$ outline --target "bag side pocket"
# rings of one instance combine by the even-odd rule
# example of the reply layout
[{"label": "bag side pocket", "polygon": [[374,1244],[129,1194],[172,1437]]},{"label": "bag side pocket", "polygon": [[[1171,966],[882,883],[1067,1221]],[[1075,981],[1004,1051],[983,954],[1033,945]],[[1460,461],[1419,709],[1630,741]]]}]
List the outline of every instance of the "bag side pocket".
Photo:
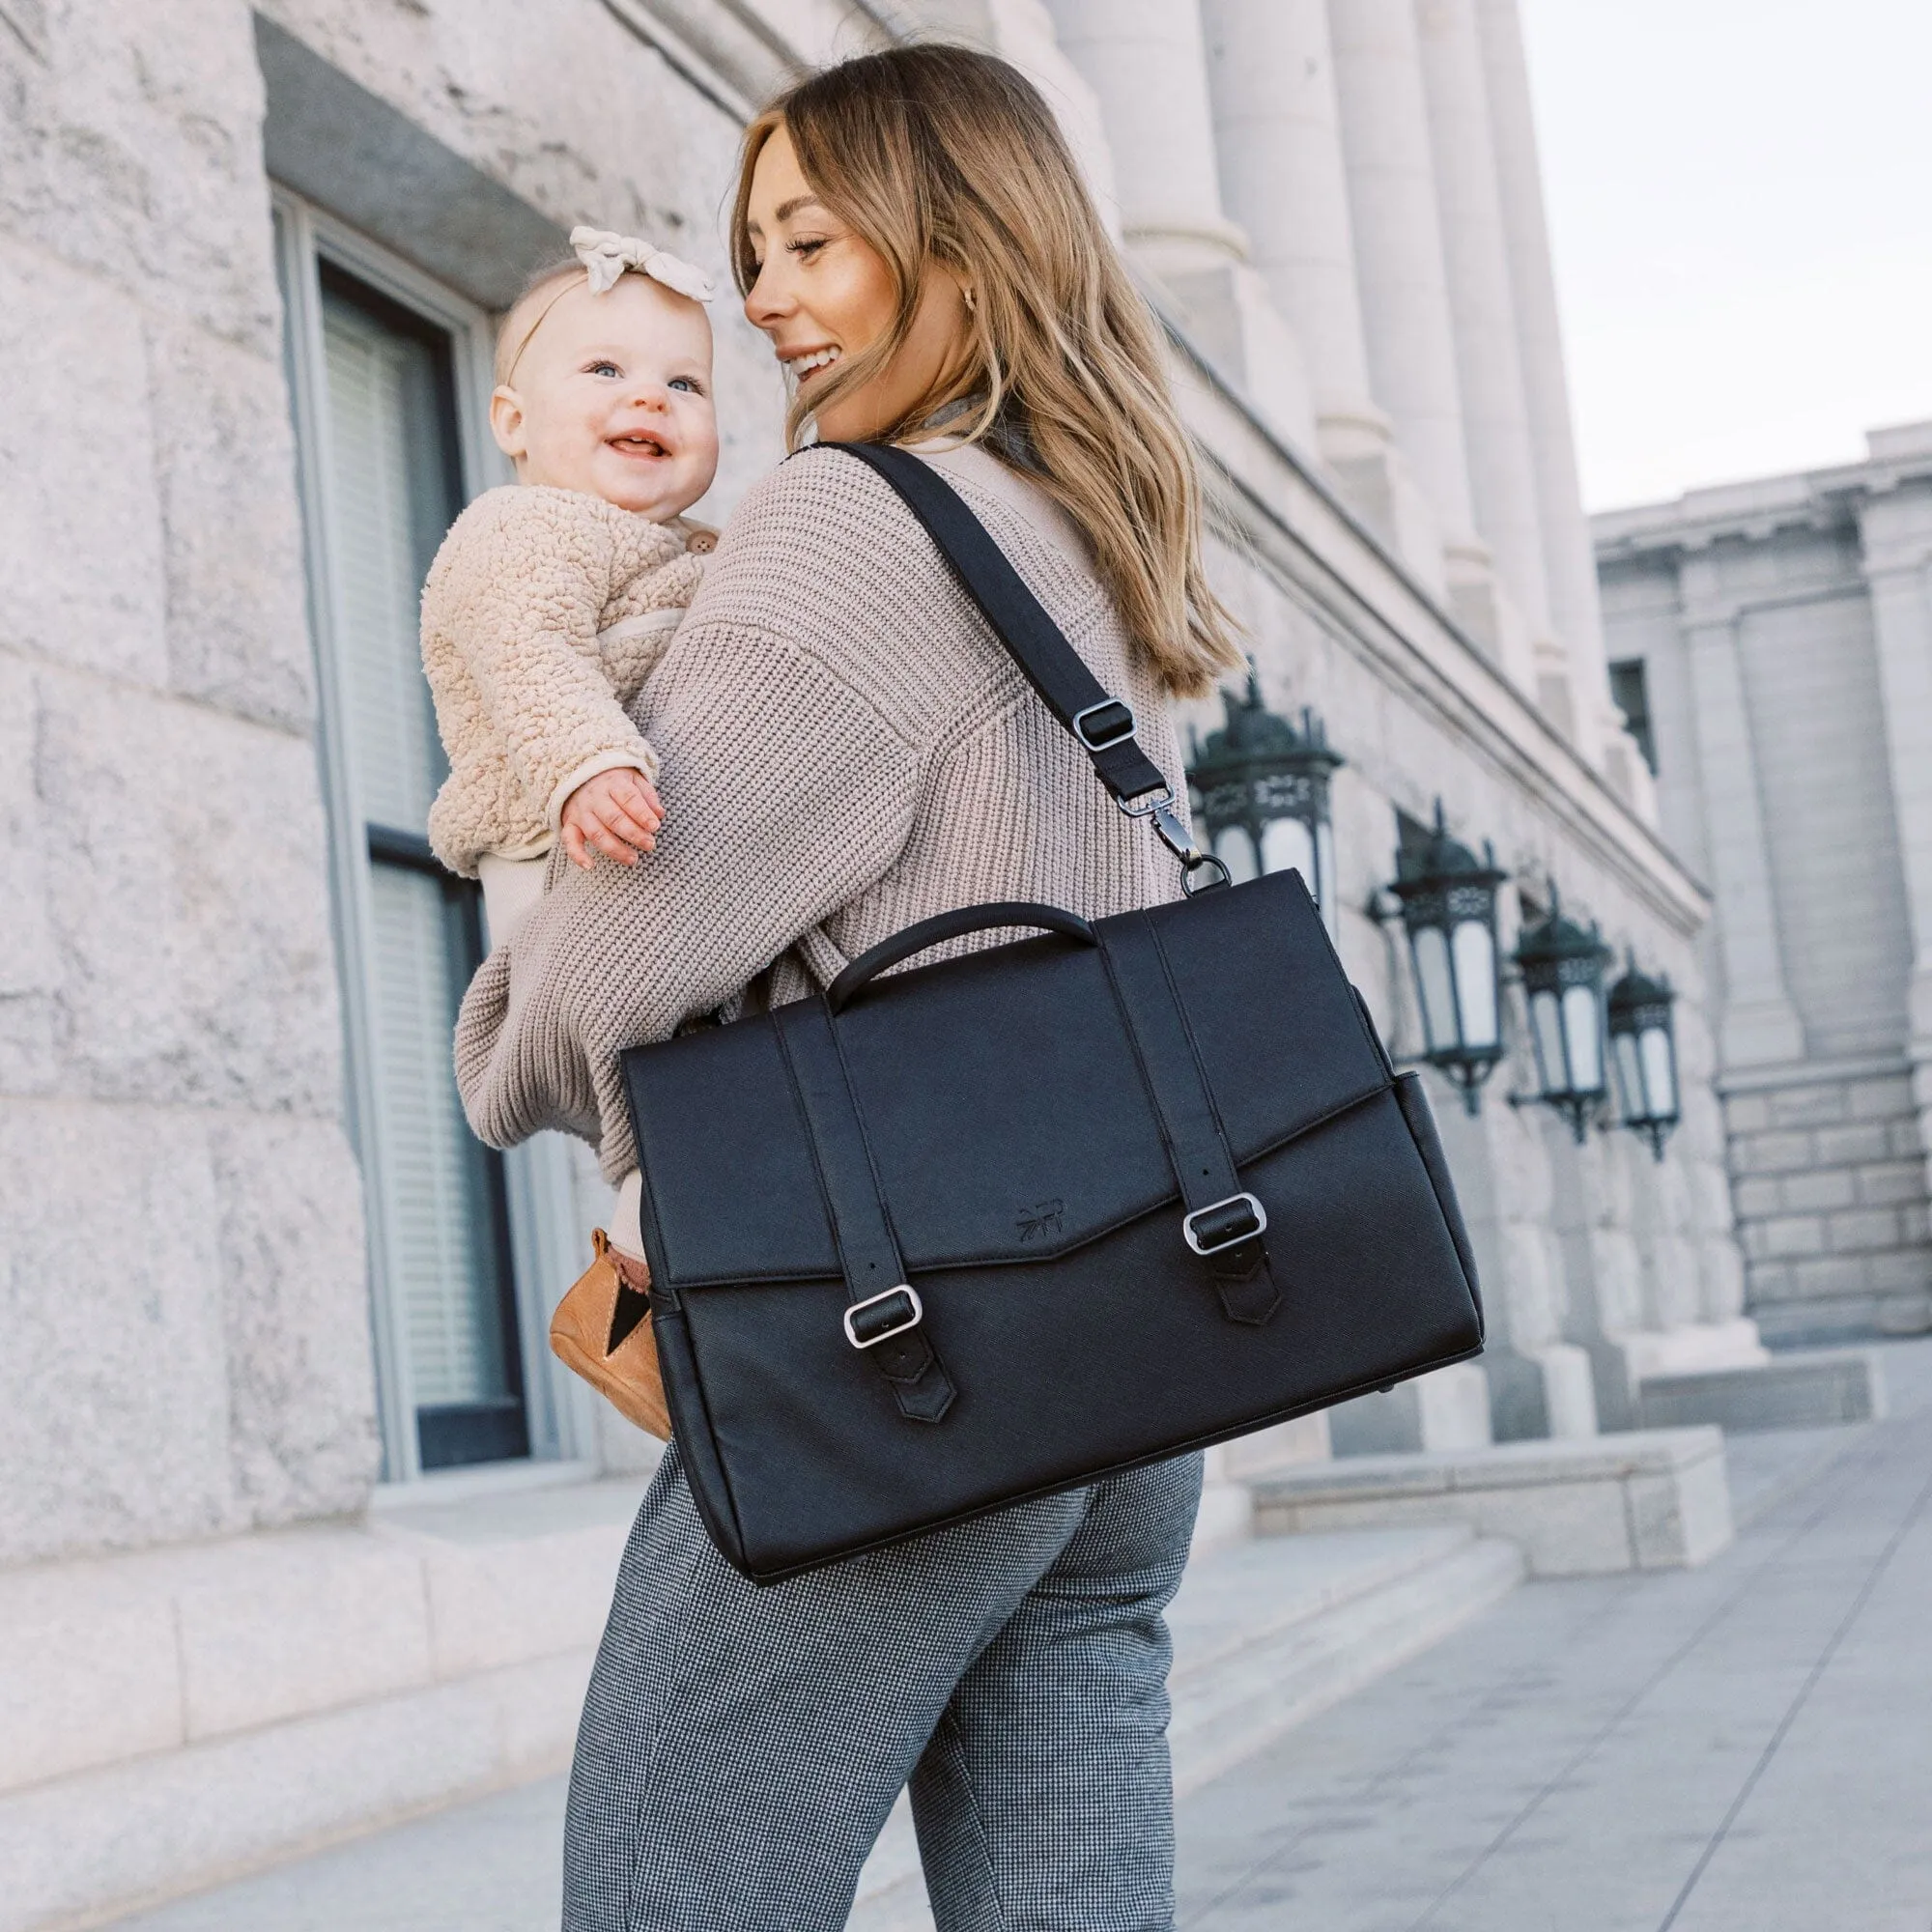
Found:
[{"label": "bag side pocket", "polygon": [[1469,1237],[1421,1076],[1411,1069],[1396,1076],[1395,1094],[1412,1138],[1420,1153],[1466,1279],[1477,1316],[1479,1334],[1484,1328],[1484,1313],[1478,1272]]}]

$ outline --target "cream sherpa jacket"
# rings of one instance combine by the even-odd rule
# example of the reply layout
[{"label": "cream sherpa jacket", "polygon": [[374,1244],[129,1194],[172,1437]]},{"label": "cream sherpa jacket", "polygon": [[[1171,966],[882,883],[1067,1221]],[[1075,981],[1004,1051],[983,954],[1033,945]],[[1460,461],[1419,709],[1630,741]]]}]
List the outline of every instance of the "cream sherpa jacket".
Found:
[{"label": "cream sherpa jacket", "polygon": [[537,858],[554,843],[561,808],[574,788],[603,771],[632,766],[655,781],[658,756],[626,713],[697,588],[714,533],[682,520],[659,525],[585,494],[544,486],[503,486],[477,497],[451,526],[428,576],[422,599],[421,650],[450,771],[429,813],[429,838],[440,862],[461,875],[475,876],[480,855]]}]

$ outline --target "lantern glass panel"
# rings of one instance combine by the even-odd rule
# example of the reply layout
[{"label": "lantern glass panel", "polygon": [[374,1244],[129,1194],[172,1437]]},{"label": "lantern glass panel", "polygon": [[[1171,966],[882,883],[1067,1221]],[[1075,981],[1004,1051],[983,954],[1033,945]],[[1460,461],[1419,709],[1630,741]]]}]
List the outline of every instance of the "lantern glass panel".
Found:
[{"label": "lantern glass panel", "polygon": [[1637,1035],[1621,1033],[1613,1037],[1614,1062],[1617,1073],[1621,1108],[1626,1121],[1633,1121],[1650,1118],[1640,1048]]},{"label": "lantern glass panel", "polygon": [[1271,820],[1264,828],[1262,840],[1262,867],[1264,872],[1296,869],[1311,893],[1319,897],[1321,883],[1317,870],[1315,849],[1307,825],[1297,817]]},{"label": "lantern glass panel", "polygon": [[1456,923],[1451,940],[1462,1045],[1483,1051],[1499,1043],[1499,1020],[1493,934],[1486,922],[1465,920]]},{"label": "lantern glass panel", "polygon": [[1336,859],[1332,826],[1325,818],[1316,828],[1316,860],[1318,878],[1310,882],[1316,894],[1324,923],[1332,937],[1338,929],[1339,895],[1336,886]]},{"label": "lantern glass panel", "polygon": [[1586,985],[1566,986],[1562,996],[1562,1019],[1566,1039],[1570,1093],[1588,1094],[1601,1092],[1605,1084],[1602,1052],[1602,1013],[1597,989]]},{"label": "lantern glass panel", "polygon": [[1568,1085],[1559,997],[1555,989],[1542,989],[1530,995],[1531,1034],[1538,1067],[1541,1090],[1545,1094],[1569,1091]]},{"label": "lantern glass panel", "polygon": [[1240,826],[1226,826],[1214,838],[1213,853],[1227,868],[1231,884],[1242,883],[1257,877],[1254,844],[1248,832]]},{"label": "lantern glass panel", "polygon": [[1431,1055],[1454,1050],[1462,1043],[1458,1030],[1454,985],[1448,939],[1440,927],[1432,925],[1414,929],[1411,942],[1425,1030]]},{"label": "lantern glass panel", "polygon": [[1644,1029],[1638,1037],[1649,1119],[1673,1120],[1679,1112],[1672,1042],[1669,1031],[1662,1026]]}]

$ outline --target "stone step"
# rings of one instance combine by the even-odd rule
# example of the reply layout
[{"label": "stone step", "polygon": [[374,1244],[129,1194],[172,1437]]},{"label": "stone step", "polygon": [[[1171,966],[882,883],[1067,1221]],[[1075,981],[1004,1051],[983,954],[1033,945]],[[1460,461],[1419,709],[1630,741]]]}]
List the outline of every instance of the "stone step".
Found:
[{"label": "stone step", "polygon": [[1517,1441],[1452,1451],[1353,1457],[1274,1472],[1253,1483],[1255,1525],[1262,1532],[1329,1532],[1346,1528],[1465,1525],[1480,1536],[1507,1539],[1521,1548],[1531,1576],[1561,1577],[1696,1566],[1727,1547],[1734,1537],[1722,1433],[1708,1427],[1617,1433],[1585,1438]]},{"label": "stone step", "polygon": [[[1184,1795],[1263,1749],[1291,1728],[1422,1651],[1508,1593],[1525,1574],[1519,1549],[1456,1524],[1421,1529],[1376,1529],[1258,1538],[1206,1554],[1193,1564],[1168,1617],[1175,1640],[1171,1739],[1178,1794]],[[901,1799],[863,1876],[849,1932],[932,1932],[909,1813]]]},{"label": "stone step", "polygon": [[1638,1383],[1638,1422],[1645,1429],[1713,1423],[1730,1434],[1840,1426],[1881,1420],[1886,1412],[1884,1375],[1880,1355],[1870,1349],[1782,1352],[1763,1362],[1742,1366],[1647,1375]]}]

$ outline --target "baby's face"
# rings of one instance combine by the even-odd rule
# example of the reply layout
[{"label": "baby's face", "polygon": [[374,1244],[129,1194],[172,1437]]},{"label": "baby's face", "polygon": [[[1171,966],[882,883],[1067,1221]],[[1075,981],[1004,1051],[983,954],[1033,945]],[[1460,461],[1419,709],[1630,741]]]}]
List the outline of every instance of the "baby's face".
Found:
[{"label": "baby's face", "polygon": [[711,391],[712,339],[703,306],[640,274],[625,273],[608,293],[592,295],[585,284],[571,288],[550,308],[517,362],[513,384],[497,388],[492,400],[492,425],[500,447],[516,461],[520,482],[576,490],[663,522],[694,505],[711,485],[718,462],[718,437]]}]

